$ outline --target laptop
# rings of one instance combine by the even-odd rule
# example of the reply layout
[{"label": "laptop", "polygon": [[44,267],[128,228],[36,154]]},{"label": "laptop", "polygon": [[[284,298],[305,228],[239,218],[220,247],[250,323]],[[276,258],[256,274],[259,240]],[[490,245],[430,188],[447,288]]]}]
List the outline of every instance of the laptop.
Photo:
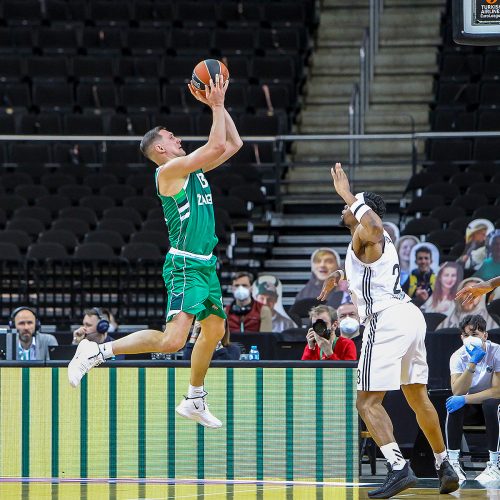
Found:
[{"label": "laptop", "polygon": [[59,345],[57,346],[49,346],[49,354],[50,360],[66,360],[70,361],[73,357],[76,351],[77,345]]}]

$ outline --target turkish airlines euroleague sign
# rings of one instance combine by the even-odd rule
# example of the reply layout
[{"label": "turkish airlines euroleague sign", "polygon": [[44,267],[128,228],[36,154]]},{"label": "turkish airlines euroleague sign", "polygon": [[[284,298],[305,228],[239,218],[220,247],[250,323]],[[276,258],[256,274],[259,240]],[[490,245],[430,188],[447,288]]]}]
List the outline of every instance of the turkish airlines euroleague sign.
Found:
[{"label": "turkish airlines euroleague sign", "polygon": [[475,23],[489,23],[500,24],[500,0],[475,0]]}]

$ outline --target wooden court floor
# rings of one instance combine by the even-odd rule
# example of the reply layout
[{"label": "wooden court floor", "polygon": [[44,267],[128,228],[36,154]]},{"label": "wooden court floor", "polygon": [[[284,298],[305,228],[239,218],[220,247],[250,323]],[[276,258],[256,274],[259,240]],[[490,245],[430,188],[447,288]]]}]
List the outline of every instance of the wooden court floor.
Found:
[{"label": "wooden court floor", "polygon": [[[222,500],[282,500],[355,500],[368,498],[367,492],[378,483],[343,484],[331,485],[313,485],[277,483],[255,484],[251,483],[213,484],[206,482],[193,482],[169,484],[165,481],[152,481],[146,482],[128,481],[110,482],[105,480],[80,482],[76,481],[55,482],[30,480],[26,482],[12,480],[4,481],[0,480],[0,500],[78,500],[134,500],[193,499]],[[439,495],[436,480],[421,480],[418,488],[408,490],[393,498],[406,499],[445,500],[455,498],[500,500],[500,484],[491,485],[486,489],[475,481],[466,481],[459,491],[447,496]]]}]

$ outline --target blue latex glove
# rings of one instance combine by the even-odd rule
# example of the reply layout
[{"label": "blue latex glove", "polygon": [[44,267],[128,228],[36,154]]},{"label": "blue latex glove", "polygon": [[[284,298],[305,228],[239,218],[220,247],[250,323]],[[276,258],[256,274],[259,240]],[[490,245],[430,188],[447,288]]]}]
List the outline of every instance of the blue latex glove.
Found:
[{"label": "blue latex glove", "polygon": [[477,364],[483,359],[486,353],[481,347],[473,345],[474,346],[465,346],[465,348],[469,355],[472,363]]},{"label": "blue latex glove", "polygon": [[449,413],[452,413],[458,410],[463,407],[466,403],[465,396],[450,396],[446,401],[446,408]]}]

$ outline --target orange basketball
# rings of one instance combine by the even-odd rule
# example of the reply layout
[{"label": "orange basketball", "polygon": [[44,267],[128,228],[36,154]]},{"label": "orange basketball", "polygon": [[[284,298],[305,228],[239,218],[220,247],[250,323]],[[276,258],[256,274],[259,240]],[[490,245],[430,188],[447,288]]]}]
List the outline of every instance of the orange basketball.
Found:
[{"label": "orange basketball", "polygon": [[203,91],[205,90],[205,86],[209,85],[209,82],[211,78],[215,83],[215,74],[222,74],[225,81],[229,78],[229,73],[227,67],[220,61],[213,59],[207,59],[202,61],[196,65],[193,71],[191,82],[195,89]]}]

